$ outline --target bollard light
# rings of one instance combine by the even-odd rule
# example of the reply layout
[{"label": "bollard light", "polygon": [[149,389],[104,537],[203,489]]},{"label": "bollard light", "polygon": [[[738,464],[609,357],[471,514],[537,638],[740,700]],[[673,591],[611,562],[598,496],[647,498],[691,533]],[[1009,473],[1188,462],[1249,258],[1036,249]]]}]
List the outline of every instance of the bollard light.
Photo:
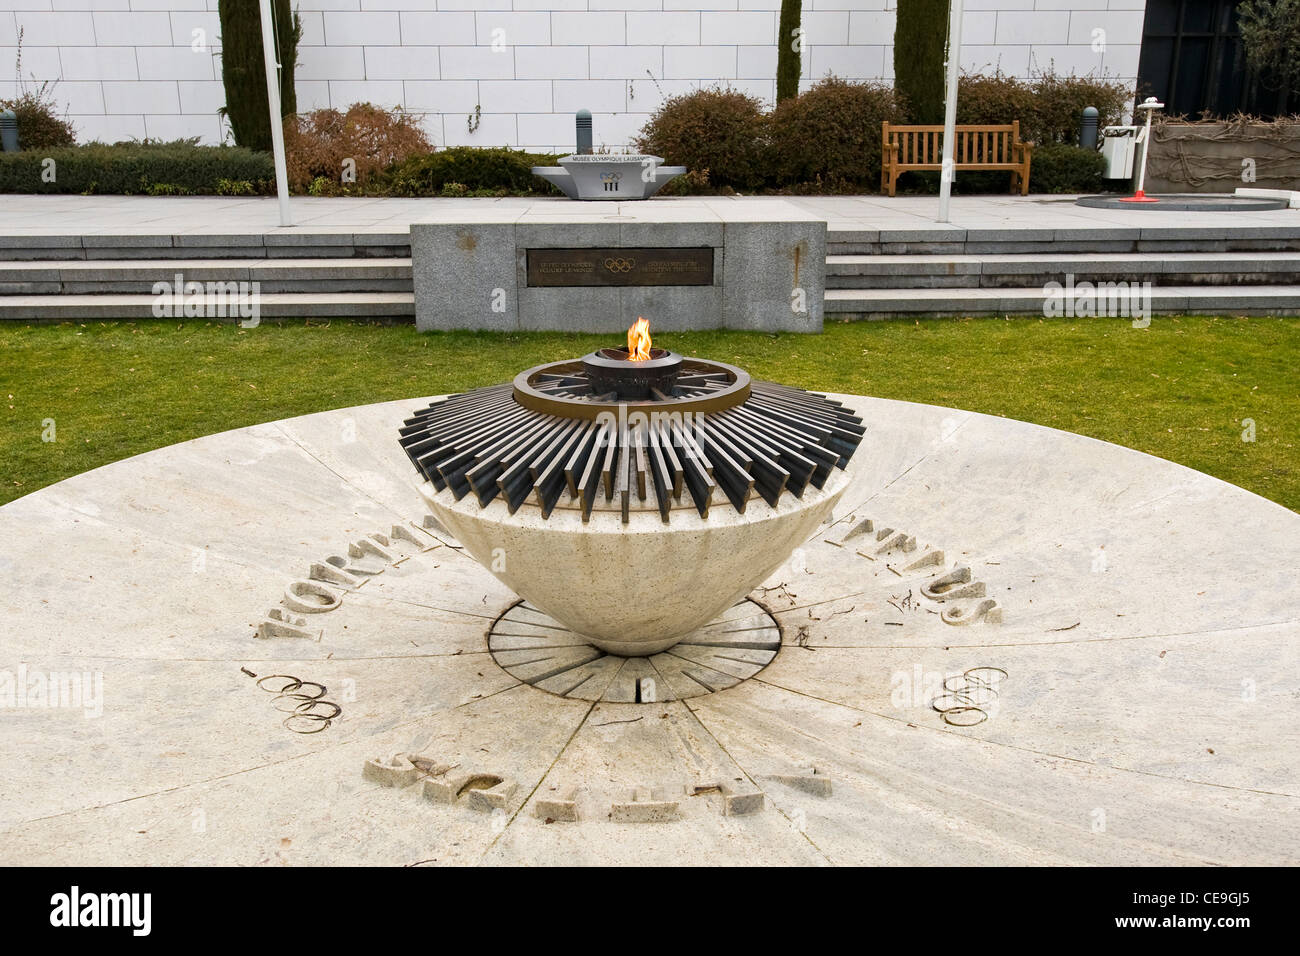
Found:
[{"label": "bollard light", "polygon": [[1096,108],[1089,106],[1082,111],[1082,118],[1080,130],[1080,148],[1096,151],[1098,143],[1098,132],[1099,112]]},{"label": "bollard light", "polygon": [[11,109],[0,110],[0,144],[4,152],[19,152],[19,145],[17,118],[15,112]]}]

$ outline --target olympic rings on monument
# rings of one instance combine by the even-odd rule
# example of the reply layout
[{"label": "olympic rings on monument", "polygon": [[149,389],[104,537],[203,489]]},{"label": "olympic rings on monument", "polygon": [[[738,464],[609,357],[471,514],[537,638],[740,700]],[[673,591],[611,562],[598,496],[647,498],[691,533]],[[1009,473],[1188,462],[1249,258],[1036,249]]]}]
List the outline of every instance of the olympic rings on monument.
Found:
[{"label": "olympic rings on monument", "polygon": [[998,684],[1010,675],[1001,668],[989,666],[978,666],[944,679],[942,685],[945,693],[938,696],[931,702],[931,708],[939,713],[944,723],[957,727],[973,727],[986,721],[990,714],[984,709],[996,703],[998,696]]},{"label": "olympic rings on monument", "polygon": [[610,257],[605,259],[603,264],[607,270],[617,273],[629,273],[635,264],[635,259],[620,257]]},{"label": "olympic rings on monument", "polygon": [[[274,674],[257,679],[257,686],[266,692],[273,694],[272,705],[275,709],[287,715],[282,722],[282,726],[295,733],[306,734],[318,733],[328,728],[342,713],[341,705],[323,698],[328,688],[319,682],[302,680],[290,675]],[[329,713],[321,713],[316,708],[333,708]],[[268,687],[267,681],[277,682]]]}]

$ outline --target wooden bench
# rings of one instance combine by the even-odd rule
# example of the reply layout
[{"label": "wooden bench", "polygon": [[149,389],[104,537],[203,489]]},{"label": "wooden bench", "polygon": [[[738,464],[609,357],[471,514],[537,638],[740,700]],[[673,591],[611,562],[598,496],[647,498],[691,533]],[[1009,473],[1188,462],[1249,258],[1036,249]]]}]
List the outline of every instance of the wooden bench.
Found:
[{"label": "wooden bench", "polygon": [[[979,171],[1002,170],[1011,171],[1011,189],[1019,183],[1021,196],[1028,193],[1032,144],[1020,141],[1019,120],[1007,125],[959,125],[955,127],[956,145],[954,153],[954,167],[956,171]],[[898,175],[907,170],[941,170],[943,125],[898,125],[882,122],[882,160],[881,191],[894,197]]]}]

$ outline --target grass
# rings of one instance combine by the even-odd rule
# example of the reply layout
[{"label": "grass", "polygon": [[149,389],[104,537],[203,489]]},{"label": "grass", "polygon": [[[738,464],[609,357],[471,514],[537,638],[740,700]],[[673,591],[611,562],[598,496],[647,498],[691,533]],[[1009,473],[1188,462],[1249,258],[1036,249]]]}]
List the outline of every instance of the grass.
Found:
[{"label": "grass", "polygon": [[[1030,421],[1114,442],[1193,467],[1300,511],[1300,394],[1295,367],[1300,356],[1300,320],[1276,318],[1155,317],[1148,329],[1133,329],[1127,320],[933,320],[829,325],[819,336],[724,332],[663,334],[657,344],[738,364],[755,376],[807,387],[937,404]],[[0,502],[11,500],[66,477],[131,455],[213,432],[326,409],[468,389],[505,380],[526,366],[583,354],[610,338],[572,334],[417,333],[412,327],[349,322],[265,324],[252,330],[218,323],[158,321],[0,327],[0,463]],[[1255,422],[1255,441],[1244,441],[1245,419]]]}]

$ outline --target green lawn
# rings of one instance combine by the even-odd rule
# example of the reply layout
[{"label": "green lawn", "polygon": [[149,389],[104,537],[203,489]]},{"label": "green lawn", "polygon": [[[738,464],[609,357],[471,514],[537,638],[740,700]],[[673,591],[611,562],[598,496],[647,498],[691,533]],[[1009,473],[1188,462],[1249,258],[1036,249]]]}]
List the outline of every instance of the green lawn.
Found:
[{"label": "green lawn", "polygon": [[[727,332],[663,334],[656,344],[741,365],[755,375],[805,387],[938,404],[1030,421],[1111,441],[1188,465],[1300,510],[1300,319],[1185,317],[1155,317],[1148,329],[1133,329],[1127,320],[970,319],[834,324],[818,337]],[[0,452],[0,502],[14,499],[55,481],[130,455],[212,432],[325,409],[466,389],[506,380],[523,367],[582,354],[610,338],[567,334],[419,334],[411,327],[348,322],[268,324],[253,329],[203,322],[149,321],[0,327],[0,397],[4,397]],[[1255,442],[1242,441],[1246,418],[1255,422]],[[49,419],[54,420],[55,442],[41,440]]]}]

